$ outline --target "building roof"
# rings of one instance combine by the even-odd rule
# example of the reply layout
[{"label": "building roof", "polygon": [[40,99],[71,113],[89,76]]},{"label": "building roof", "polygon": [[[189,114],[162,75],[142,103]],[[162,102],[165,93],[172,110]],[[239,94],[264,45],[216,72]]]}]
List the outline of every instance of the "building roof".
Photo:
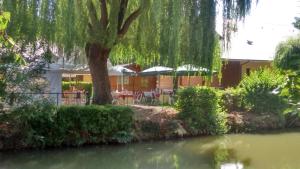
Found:
[{"label": "building roof", "polygon": [[269,62],[273,61],[273,57],[263,57],[265,56],[257,57],[254,56],[252,57],[246,56],[248,57],[241,56],[231,57],[223,56],[222,58],[223,60],[227,60],[242,61],[269,61]]},{"label": "building roof", "polygon": [[273,56],[259,55],[238,55],[240,56],[234,55],[229,55],[231,56],[224,54],[222,57],[223,60],[233,60],[242,61],[246,60],[257,61],[272,61],[274,59]]}]

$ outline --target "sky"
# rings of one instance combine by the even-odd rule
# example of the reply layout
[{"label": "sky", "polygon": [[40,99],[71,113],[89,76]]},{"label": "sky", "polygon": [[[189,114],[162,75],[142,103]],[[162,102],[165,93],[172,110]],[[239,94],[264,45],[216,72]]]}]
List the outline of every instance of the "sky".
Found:
[{"label": "sky", "polygon": [[[240,22],[238,28],[238,32],[234,34],[232,40],[231,47],[230,51],[224,53],[223,58],[239,59],[269,60],[274,58],[276,47],[280,42],[285,40],[289,37],[297,35],[299,31],[293,27],[292,23],[296,20],[293,19],[297,16],[300,17],[300,0],[259,0],[258,5],[254,4],[250,14],[246,18],[244,22]],[[253,41],[253,45],[248,45],[247,40]]]}]

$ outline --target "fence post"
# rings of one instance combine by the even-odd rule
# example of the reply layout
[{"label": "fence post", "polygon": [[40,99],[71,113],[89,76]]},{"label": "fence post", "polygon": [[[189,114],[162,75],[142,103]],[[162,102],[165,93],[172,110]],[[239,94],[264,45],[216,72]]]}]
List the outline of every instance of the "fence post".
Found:
[{"label": "fence post", "polygon": [[56,96],[56,103],[58,107],[59,105],[59,93],[56,93],[57,98]]}]

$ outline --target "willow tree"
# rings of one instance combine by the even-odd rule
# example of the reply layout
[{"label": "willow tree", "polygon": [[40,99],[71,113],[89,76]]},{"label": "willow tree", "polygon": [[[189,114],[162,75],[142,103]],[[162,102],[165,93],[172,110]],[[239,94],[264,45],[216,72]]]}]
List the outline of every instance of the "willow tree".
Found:
[{"label": "willow tree", "polygon": [[299,35],[296,37],[291,38],[284,42],[282,42],[277,46],[276,53],[274,60],[274,65],[279,69],[283,72],[282,73],[288,77],[288,79],[284,88],[283,87],[282,95],[284,95],[288,97],[294,104],[298,106],[298,102],[300,101],[300,37]]},{"label": "willow tree", "polygon": [[296,16],[295,21],[293,24],[295,28],[300,29],[300,18],[298,16],[297,18]]},{"label": "willow tree", "polygon": [[234,29],[236,21],[243,18],[249,12],[251,5],[251,0],[3,0],[2,9],[12,12],[12,21],[8,30],[9,34],[20,43],[25,44],[34,44],[37,42],[43,42],[50,46],[55,46],[61,49],[68,55],[74,55],[78,49],[84,50],[91,72],[94,89],[94,94],[93,103],[98,104],[104,104],[111,103],[112,99],[110,92],[110,87],[107,66],[108,57],[116,61],[133,61],[149,64],[154,63],[167,65],[175,67],[178,63],[190,63],[207,68],[212,71],[220,61],[220,54],[214,50],[219,48],[218,37],[215,31],[217,10],[217,6],[221,7],[224,21],[223,25],[224,29],[222,37],[225,42],[230,39],[230,32]]}]

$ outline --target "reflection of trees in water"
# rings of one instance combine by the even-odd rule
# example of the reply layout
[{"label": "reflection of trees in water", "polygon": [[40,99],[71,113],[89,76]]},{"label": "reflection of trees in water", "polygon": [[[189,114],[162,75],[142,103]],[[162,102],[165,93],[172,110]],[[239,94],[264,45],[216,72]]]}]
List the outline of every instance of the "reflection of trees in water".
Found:
[{"label": "reflection of trees in water", "polygon": [[175,150],[180,149],[181,143],[175,144],[161,143],[156,145],[147,144],[123,146],[95,147],[89,147],[77,149],[70,149],[63,151],[56,151],[58,150],[51,151],[29,152],[14,154],[2,154],[0,161],[0,168],[4,167],[5,169],[15,168],[30,169],[34,168],[45,169],[93,169],[97,168],[106,169],[148,169],[157,168],[155,169],[179,168],[178,159]]},{"label": "reflection of trees in water", "polygon": [[93,169],[97,168],[106,169],[154,169],[186,169],[184,168],[193,169],[208,169],[208,162],[198,154],[191,152],[185,151],[185,147],[190,143],[185,141],[179,142],[163,142],[151,144],[141,144],[125,146],[93,147],[89,147],[77,149],[69,149],[62,151],[56,150],[50,151],[30,152],[26,152],[15,154],[2,154],[0,161],[0,168],[3,167],[7,169],[14,168],[30,169],[34,168],[45,169]]},{"label": "reflection of trees in water", "polygon": [[226,136],[221,139],[219,139],[217,144],[216,144],[207,152],[210,152],[211,156],[213,157],[213,168],[218,169],[220,169],[222,164],[229,163],[237,164],[239,163],[243,164],[244,167],[246,167],[250,166],[251,160],[250,158],[242,159],[237,155],[237,150],[234,148],[233,147],[234,145],[232,141],[229,137]]},{"label": "reflection of trees in water", "polygon": [[62,151],[55,150],[53,151],[48,151],[32,152],[7,155],[7,154],[1,156],[0,163],[0,168],[3,167],[7,169],[13,168],[32,169],[30,168],[49,169],[94,169],[98,168],[103,169],[166,169],[211,169],[219,166],[225,162],[244,162],[238,159],[236,152],[228,147],[231,141],[225,137],[211,137],[209,138],[193,139],[185,141],[173,142],[163,142],[147,144],[141,144],[122,146],[94,147],[88,147],[77,149],[70,149]]}]

